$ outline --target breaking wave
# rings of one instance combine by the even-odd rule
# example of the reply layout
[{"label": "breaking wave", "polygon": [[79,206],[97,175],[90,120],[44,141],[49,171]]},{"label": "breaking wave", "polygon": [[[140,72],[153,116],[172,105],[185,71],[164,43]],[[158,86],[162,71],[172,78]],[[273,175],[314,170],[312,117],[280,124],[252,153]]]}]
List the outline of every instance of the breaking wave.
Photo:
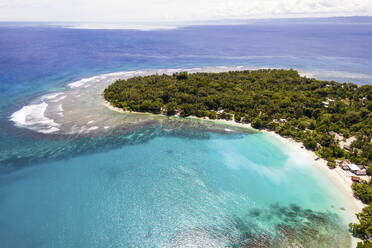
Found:
[{"label": "breaking wave", "polygon": [[[105,132],[115,128],[128,122],[130,118],[126,115],[115,115],[103,105],[101,94],[106,87],[118,79],[126,79],[137,76],[143,76],[155,74],[172,74],[177,72],[186,71],[190,73],[203,72],[222,72],[238,70],[268,69],[264,67],[240,66],[213,66],[209,67],[170,69],[154,69],[130,71],[125,71],[103,74],[81,79],[67,84],[66,91],[47,94],[27,105],[11,115],[10,119],[17,127],[26,128],[41,133],[48,134],[52,133],[67,134],[85,134],[93,132]],[[357,73],[338,71],[312,71],[300,70],[300,74],[310,77],[333,79],[355,79],[372,80],[372,75]],[[136,121],[146,119],[144,116],[140,117],[136,116]],[[92,124],[94,120],[95,125]]]},{"label": "breaking wave", "polygon": [[47,108],[48,104],[43,102],[39,104],[28,105],[23,107],[19,110],[11,115],[10,119],[14,122],[16,126],[30,129],[38,132],[47,134],[48,133],[53,133],[59,131],[60,124],[54,122],[52,119],[48,118],[44,115]]}]

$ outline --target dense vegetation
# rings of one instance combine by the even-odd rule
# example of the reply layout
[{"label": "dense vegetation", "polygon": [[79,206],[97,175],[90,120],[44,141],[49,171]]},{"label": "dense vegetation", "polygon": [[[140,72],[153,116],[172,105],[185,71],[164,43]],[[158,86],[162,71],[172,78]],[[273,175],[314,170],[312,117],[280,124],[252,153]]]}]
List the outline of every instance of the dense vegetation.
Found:
[{"label": "dense vegetation", "polygon": [[[129,111],[159,113],[171,115],[206,117],[211,118],[234,119],[238,122],[251,123],[253,127],[260,129],[264,128],[272,130],[284,136],[289,136],[298,141],[302,141],[307,148],[316,151],[320,156],[326,158],[332,166],[335,159],[349,159],[357,164],[370,165],[372,158],[372,145],[370,141],[372,136],[372,86],[366,85],[359,87],[355,84],[347,83],[342,84],[332,81],[322,81],[301,77],[295,70],[259,70],[255,71],[242,71],[219,73],[197,73],[193,74],[181,73],[170,75],[155,75],[143,77],[137,77],[126,80],[118,80],[103,91],[105,99],[115,106]],[[350,153],[340,148],[332,132],[338,133],[345,138],[354,136],[358,139],[353,142]]]},{"label": "dense vegetation", "polygon": [[[361,213],[357,214],[357,217],[360,223],[356,224],[350,224],[353,234],[362,238],[362,239],[368,239],[371,237],[372,231],[372,205],[367,205],[369,206],[365,207]],[[371,241],[367,240],[366,241],[364,245],[371,245]],[[360,245],[358,246],[363,247],[361,243]]]},{"label": "dense vegetation", "polygon": [[358,237],[364,240],[364,242],[359,242],[357,248],[372,248],[372,243],[370,240],[372,236],[372,187],[371,182],[364,182],[360,184],[353,184],[352,188],[353,188],[355,196],[356,196],[364,203],[369,205],[363,209],[361,213],[357,214],[357,217],[360,223],[354,223],[350,224],[351,232],[352,230],[353,235]]},{"label": "dense vegetation", "polygon": [[[339,83],[332,81],[322,81],[300,76],[296,70],[257,70],[255,71],[235,71],[220,73],[201,73],[189,74],[185,72],[171,75],[156,75],[132,78],[127,80],[118,80],[105,89],[103,97],[114,106],[129,111],[159,113],[171,115],[206,117],[213,119],[232,119],[238,122],[251,123],[254,128],[272,130],[283,136],[290,137],[303,143],[306,148],[314,151],[319,156],[327,159],[330,167],[336,167],[336,160],[349,160],[359,165],[370,166],[368,173],[372,173],[372,146],[371,142],[372,134],[372,85],[359,86],[351,83]],[[372,197],[372,189],[369,182],[354,187],[356,196],[369,204]],[[370,238],[371,228],[364,226],[351,225],[353,233],[366,239]],[[347,151],[341,147],[335,135],[344,139],[356,137]],[[366,220],[371,225],[371,211],[367,209],[357,217],[361,220]],[[367,230],[368,234],[359,235]]]}]

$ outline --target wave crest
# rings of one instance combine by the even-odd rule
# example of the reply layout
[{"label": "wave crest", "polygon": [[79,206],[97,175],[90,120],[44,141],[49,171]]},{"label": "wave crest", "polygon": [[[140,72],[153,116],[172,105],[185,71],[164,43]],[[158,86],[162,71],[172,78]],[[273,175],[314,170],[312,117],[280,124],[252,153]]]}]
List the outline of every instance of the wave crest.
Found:
[{"label": "wave crest", "polygon": [[21,127],[27,128],[38,132],[47,134],[52,133],[59,131],[60,124],[56,123],[51,119],[45,116],[45,112],[49,104],[43,102],[39,104],[28,105],[23,107],[19,110],[15,112],[11,115],[10,120],[14,122],[16,126]]}]

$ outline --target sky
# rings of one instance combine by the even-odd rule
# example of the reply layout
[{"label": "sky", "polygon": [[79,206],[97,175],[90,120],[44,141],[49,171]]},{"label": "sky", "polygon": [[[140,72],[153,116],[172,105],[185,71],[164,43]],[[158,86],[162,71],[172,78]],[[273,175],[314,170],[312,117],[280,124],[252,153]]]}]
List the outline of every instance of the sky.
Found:
[{"label": "sky", "polygon": [[298,17],[323,17],[346,16],[372,16],[372,0],[105,0],[103,1],[93,0],[0,0],[0,21],[30,21],[35,22],[39,21],[62,22],[76,21],[77,22],[183,22],[202,21],[267,18]]}]

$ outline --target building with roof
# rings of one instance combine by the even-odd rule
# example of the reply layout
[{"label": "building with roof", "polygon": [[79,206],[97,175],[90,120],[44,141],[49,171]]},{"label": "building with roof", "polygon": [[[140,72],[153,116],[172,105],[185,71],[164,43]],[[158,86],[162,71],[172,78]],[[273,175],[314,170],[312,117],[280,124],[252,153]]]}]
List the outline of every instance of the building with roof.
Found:
[{"label": "building with roof", "polygon": [[356,165],[351,163],[347,165],[349,168],[349,170],[355,173],[355,172],[360,170],[360,168]]}]

